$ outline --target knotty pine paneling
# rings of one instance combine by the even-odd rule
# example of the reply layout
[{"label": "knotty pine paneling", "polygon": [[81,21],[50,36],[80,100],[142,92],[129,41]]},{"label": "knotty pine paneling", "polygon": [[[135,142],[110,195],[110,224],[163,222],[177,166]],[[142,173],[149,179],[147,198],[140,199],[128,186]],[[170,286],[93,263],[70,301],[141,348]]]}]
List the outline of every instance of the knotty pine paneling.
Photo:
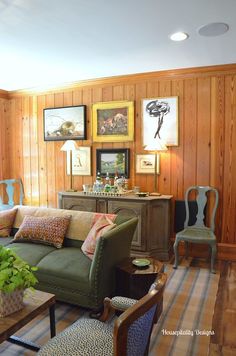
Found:
[{"label": "knotty pine paneling", "polygon": [[[68,189],[69,179],[66,173],[66,158],[65,153],[60,151],[63,142],[44,142],[43,137],[43,108],[52,107],[87,104],[87,140],[79,141],[79,145],[92,145],[92,177],[74,176],[74,187],[82,190],[82,183],[92,183],[96,175],[96,148],[130,147],[131,160],[130,165],[131,169],[129,182],[130,188],[135,185],[140,186],[143,191],[154,191],[153,175],[141,175],[135,174],[135,154],[144,152],[142,144],[142,120],[141,99],[168,96],[179,96],[179,146],[170,148],[167,153],[161,153],[161,172],[157,179],[158,190],[164,194],[171,194],[177,199],[183,199],[185,190],[191,185],[199,184],[212,185],[218,189],[220,196],[220,202],[217,214],[216,232],[219,246],[222,246],[222,256],[227,258],[227,245],[231,250],[232,258],[232,246],[236,246],[236,187],[234,183],[234,178],[236,174],[236,65],[228,65],[193,69],[148,73],[110,78],[84,82],[64,89],[57,88],[53,91],[42,93],[9,93],[8,97],[0,97],[0,120],[1,136],[0,151],[2,164],[0,171],[2,177],[22,177],[26,195],[25,202],[28,204],[53,207],[57,207],[57,191]],[[135,141],[127,143],[92,143],[91,128],[92,123],[91,110],[92,103],[113,100],[135,100]]]}]

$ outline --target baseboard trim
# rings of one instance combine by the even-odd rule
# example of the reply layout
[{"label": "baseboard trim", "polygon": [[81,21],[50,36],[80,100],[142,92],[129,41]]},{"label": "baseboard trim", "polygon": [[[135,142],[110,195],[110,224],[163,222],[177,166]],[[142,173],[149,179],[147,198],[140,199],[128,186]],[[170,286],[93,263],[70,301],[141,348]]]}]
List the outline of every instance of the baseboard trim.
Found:
[{"label": "baseboard trim", "polygon": [[[222,260],[232,261],[236,261],[236,244],[217,243],[217,259]],[[189,256],[194,257],[206,258],[209,254],[209,250],[207,246],[208,245],[200,244],[190,244],[189,249]],[[183,256],[185,253],[184,243],[180,241],[179,248],[179,254]],[[174,240],[175,239],[171,239],[172,244],[173,246]]]}]

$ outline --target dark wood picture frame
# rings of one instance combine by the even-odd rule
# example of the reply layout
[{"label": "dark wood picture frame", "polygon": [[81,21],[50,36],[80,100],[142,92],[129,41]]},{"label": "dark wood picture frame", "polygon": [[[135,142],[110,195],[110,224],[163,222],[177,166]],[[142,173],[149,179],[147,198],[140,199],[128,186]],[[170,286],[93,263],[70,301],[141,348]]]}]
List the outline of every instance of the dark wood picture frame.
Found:
[{"label": "dark wood picture frame", "polygon": [[50,108],[46,108],[43,110],[44,128],[44,141],[54,141],[77,140],[86,140],[86,105],[78,105],[76,106],[71,106]]},{"label": "dark wood picture frame", "polygon": [[[129,178],[130,160],[130,150],[129,148],[123,149],[116,148],[112,149],[97,149],[96,152],[96,173],[100,172],[101,177],[105,177],[108,171],[110,177],[114,177],[116,173],[117,173],[119,177],[124,176],[125,178]],[[114,159],[117,154],[122,155],[123,155],[123,163],[117,163]],[[105,168],[103,163],[104,159],[107,163]],[[122,157],[121,155],[120,158]]]}]

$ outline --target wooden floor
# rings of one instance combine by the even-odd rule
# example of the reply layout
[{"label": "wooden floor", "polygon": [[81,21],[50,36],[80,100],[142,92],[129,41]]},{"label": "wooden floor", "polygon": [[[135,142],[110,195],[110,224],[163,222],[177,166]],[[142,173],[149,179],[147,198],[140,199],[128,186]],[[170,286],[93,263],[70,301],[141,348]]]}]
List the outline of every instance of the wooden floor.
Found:
[{"label": "wooden floor", "polygon": [[[217,272],[220,272],[220,278],[219,285],[213,319],[212,330],[214,330],[215,334],[211,336],[209,356],[223,355],[224,356],[236,356],[236,262],[224,261],[218,261],[216,264],[216,268]],[[209,263],[204,260],[197,259],[193,259],[191,265],[202,267],[209,267]]]}]

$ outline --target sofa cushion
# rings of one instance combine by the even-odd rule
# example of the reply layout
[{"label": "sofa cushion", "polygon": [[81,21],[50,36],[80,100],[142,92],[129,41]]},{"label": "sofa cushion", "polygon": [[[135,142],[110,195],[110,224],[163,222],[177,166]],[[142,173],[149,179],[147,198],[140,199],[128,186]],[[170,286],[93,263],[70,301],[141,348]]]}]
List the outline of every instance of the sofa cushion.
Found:
[{"label": "sofa cushion", "polygon": [[[50,208],[27,206],[19,206],[18,204],[17,208],[18,208],[16,217],[14,223],[13,228],[17,229],[21,225],[23,220],[26,215],[36,216],[37,217],[66,216],[71,215],[71,220],[66,234],[66,238],[74,240],[84,241],[86,238],[91,228],[99,215],[104,215],[96,213],[83,211],[77,211],[62,209]],[[109,217],[112,214],[108,214]],[[121,223],[119,221],[117,224]],[[121,222],[123,222],[123,218]]]},{"label": "sofa cushion", "polygon": [[91,260],[83,254],[81,250],[77,248],[71,247],[63,247],[53,251],[40,260],[41,261],[37,264],[38,270],[36,274],[40,281],[45,284],[45,283],[66,288],[68,289],[81,290],[85,292],[89,292],[89,276],[91,264]]},{"label": "sofa cushion", "polygon": [[14,228],[19,228],[25,216],[29,215],[37,217],[51,217],[55,216],[60,217],[71,215],[71,219],[68,230],[67,229],[66,237],[71,239],[84,241],[86,237],[92,226],[95,213],[80,211],[67,210],[63,209],[49,208],[38,207],[26,206],[18,206],[18,209],[15,221],[14,222]]},{"label": "sofa cushion", "polygon": [[22,242],[28,241],[50,245],[52,245],[58,248],[62,246],[64,238],[70,222],[70,216],[58,217],[55,216],[51,217],[42,217],[28,216],[26,215],[19,229],[14,238],[14,241]]},{"label": "sofa cushion", "polygon": [[17,209],[13,209],[2,211],[0,211],[0,237],[9,237],[11,232],[12,227],[14,222],[17,211]]},{"label": "sofa cushion", "polygon": [[107,232],[112,229],[117,225],[113,223],[113,222],[116,216],[117,215],[110,215],[110,217],[107,216],[109,215],[100,215],[97,220],[92,227],[81,248],[81,249],[85,255],[86,255],[91,259],[93,259],[94,254],[98,240],[102,236]]},{"label": "sofa cushion", "polygon": [[15,253],[30,265],[33,266],[37,266],[41,259],[47,255],[51,252],[58,249],[54,248],[56,247],[40,244],[33,244],[29,242],[25,242],[24,244],[11,242],[7,247],[13,249]]}]

